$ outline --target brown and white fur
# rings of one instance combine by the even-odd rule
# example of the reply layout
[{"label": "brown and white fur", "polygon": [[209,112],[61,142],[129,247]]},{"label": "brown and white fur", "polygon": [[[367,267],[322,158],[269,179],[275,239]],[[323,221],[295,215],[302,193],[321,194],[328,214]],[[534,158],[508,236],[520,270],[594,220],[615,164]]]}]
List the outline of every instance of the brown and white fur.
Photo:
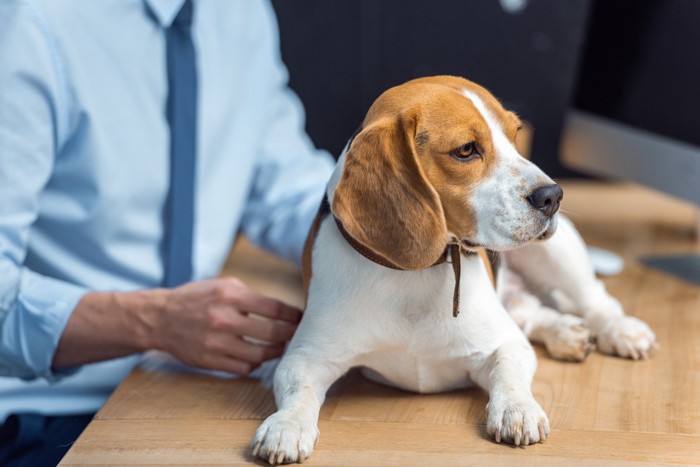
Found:
[{"label": "brown and white fur", "polygon": [[[253,454],[275,463],[301,462],[311,454],[319,435],[316,423],[328,387],[352,367],[363,367],[368,378],[407,390],[426,393],[478,385],[489,393],[487,432],[497,440],[523,446],[545,440],[550,430],[547,416],[530,391],[537,363],[528,339],[544,343],[554,357],[583,361],[590,349],[590,338],[596,336],[598,348],[604,352],[634,359],[647,356],[656,339],[645,323],[624,314],[620,305],[595,278],[582,241],[571,223],[551,210],[535,206],[531,200],[536,189],[555,186],[553,181],[516,151],[514,141],[521,122],[514,113],[507,111],[486,89],[461,78],[443,76],[414,80],[386,91],[371,107],[360,130],[343,153],[326,191],[333,213],[317,220],[308,239],[305,266],[307,301],[305,315],[274,376],[274,388],[278,410],[260,425],[252,442]],[[455,280],[450,263],[432,266],[449,243],[458,242],[465,251],[500,251],[502,263],[495,288],[487,264],[479,255],[461,254],[461,313],[456,318],[451,315]],[[333,215],[358,242],[404,270],[386,268],[361,255],[342,237]]]}]

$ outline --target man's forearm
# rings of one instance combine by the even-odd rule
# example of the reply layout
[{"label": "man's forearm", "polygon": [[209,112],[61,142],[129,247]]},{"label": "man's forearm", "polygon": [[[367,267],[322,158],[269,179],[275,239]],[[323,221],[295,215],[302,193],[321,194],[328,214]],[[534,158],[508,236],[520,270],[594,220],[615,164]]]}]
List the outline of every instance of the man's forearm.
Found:
[{"label": "man's forearm", "polygon": [[64,330],[54,355],[52,367],[63,368],[125,356],[147,350],[151,345],[152,316],[155,310],[165,302],[165,290],[149,290],[137,292],[95,292],[86,294],[74,310]]},{"label": "man's forearm", "polygon": [[239,280],[232,278],[221,278],[188,283],[174,289],[155,289],[136,292],[87,293],[74,309],[61,338],[53,359],[53,368],[63,368],[115,358],[153,349],[169,352],[187,365],[245,375],[266,360],[279,357],[293,334],[300,319],[299,310],[254,292]]}]

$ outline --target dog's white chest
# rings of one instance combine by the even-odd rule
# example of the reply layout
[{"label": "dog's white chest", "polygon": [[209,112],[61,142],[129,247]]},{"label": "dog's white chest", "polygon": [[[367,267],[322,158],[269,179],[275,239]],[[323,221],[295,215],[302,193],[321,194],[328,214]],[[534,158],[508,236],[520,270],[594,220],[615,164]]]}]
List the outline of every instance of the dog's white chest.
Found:
[{"label": "dog's white chest", "polygon": [[422,311],[425,315],[414,321],[410,315],[402,317],[403,322],[396,323],[395,328],[406,338],[387,341],[383,344],[377,341],[375,349],[364,356],[361,363],[371,371],[366,371],[367,376],[377,381],[412,391],[424,393],[437,392],[471,386],[470,370],[480,366],[495,346],[499,345],[510,326],[508,317],[484,303],[463,303],[463,311],[459,318],[453,318],[451,311],[451,294],[446,294],[442,299],[429,304],[435,308]]},{"label": "dog's white chest", "polygon": [[443,340],[437,345],[423,341],[419,342],[411,342],[404,346],[398,345],[392,348],[380,348],[363,358],[364,374],[369,378],[381,383],[398,387],[406,390],[424,393],[438,392],[472,385],[468,370],[469,366],[469,356],[455,350],[463,348],[463,344],[450,339]]}]

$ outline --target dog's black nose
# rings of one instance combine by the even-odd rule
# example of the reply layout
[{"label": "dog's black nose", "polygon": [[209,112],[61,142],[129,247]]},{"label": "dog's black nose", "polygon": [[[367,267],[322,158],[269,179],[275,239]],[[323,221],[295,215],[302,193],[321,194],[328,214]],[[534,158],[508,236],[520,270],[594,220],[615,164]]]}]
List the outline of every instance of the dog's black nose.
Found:
[{"label": "dog's black nose", "polygon": [[528,202],[535,208],[541,211],[550,218],[558,211],[563,195],[563,190],[558,185],[554,184],[536,188],[527,198]]}]

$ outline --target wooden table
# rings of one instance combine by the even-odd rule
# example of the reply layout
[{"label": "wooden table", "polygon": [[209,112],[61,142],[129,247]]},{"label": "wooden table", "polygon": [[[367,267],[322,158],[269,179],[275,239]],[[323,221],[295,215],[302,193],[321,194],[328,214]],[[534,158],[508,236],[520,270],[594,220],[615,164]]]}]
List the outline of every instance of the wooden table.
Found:
[{"label": "wooden table", "polygon": [[[418,395],[374,384],[352,372],[331,389],[320,416],[321,438],[308,465],[439,465],[552,465],[651,465],[700,464],[700,289],[640,265],[636,257],[641,254],[700,250],[692,238],[696,212],[689,206],[629,185],[596,185],[578,182],[565,184],[565,209],[589,243],[618,252],[628,261],[622,274],[605,280],[609,289],[620,298],[629,313],[646,320],[656,332],[661,347],[649,361],[635,362],[594,354],[581,364],[553,361],[538,347],[539,367],[533,386],[534,394],[549,416],[553,432],[546,442],[521,449],[492,442],[485,434],[486,395],[478,388],[433,395]],[[271,392],[250,379],[224,379],[192,373],[148,372],[136,369],[113,395],[62,461],[64,465],[107,464],[213,464],[237,465],[258,462],[250,457],[248,444],[260,421],[275,410]],[[300,279],[293,267],[253,251],[248,244],[236,249],[231,267],[225,272],[239,274],[254,287],[295,304],[301,303]]]}]

